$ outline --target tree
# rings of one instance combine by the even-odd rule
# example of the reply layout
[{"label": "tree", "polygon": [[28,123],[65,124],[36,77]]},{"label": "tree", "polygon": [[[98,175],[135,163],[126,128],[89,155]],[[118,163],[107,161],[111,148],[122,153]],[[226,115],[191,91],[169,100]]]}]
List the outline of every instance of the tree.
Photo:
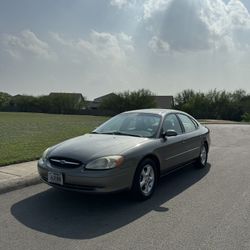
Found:
[{"label": "tree", "polygon": [[150,90],[142,89],[141,89],[137,91],[126,91],[118,93],[105,99],[101,104],[101,109],[113,111],[115,113],[120,113],[125,111],[137,109],[152,108],[156,107],[156,104],[154,99],[153,94]]},{"label": "tree", "polygon": [[[58,93],[55,95],[41,96],[36,97],[27,95],[18,95],[4,99],[9,100],[4,102],[0,102],[1,103],[7,103],[3,109],[3,105],[0,106],[0,110],[8,111],[25,112],[34,112],[57,113],[63,114],[70,113],[76,113],[83,107],[84,103],[83,97],[78,94]],[[1,96],[7,96],[5,95],[0,95],[0,101],[2,100]]]},{"label": "tree", "polygon": [[178,94],[175,98],[176,108],[187,112],[199,119],[219,119],[240,121],[242,119],[242,115],[248,111],[247,107],[250,107],[248,100],[249,95],[247,95],[245,91],[241,89],[237,90],[233,92],[221,91],[217,91],[216,89],[210,91],[207,93],[196,92],[192,90],[185,90]]},{"label": "tree", "polygon": [[9,104],[10,104],[10,108],[12,111],[25,112],[37,112],[38,110],[37,102],[37,98],[33,96],[25,95],[17,95],[12,97]]},{"label": "tree", "polygon": [[77,95],[69,93],[55,93],[49,95],[50,110],[49,111],[53,113],[65,114],[68,113],[75,113],[81,109],[84,105],[84,100],[79,100],[79,98]]},{"label": "tree", "polygon": [[52,108],[51,106],[52,106],[51,100],[49,96],[45,95],[37,97],[37,102],[39,109],[38,113],[39,112],[46,113],[50,113]]},{"label": "tree", "polygon": [[247,112],[250,113],[250,95],[248,95],[244,96],[241,100],[241,105],[243,112]]},{"label": "tree", "polygon": [[8,95],[10,94],[4,92],[0,92],[0,110],[5,110],[9,105],[9,103],[11,99],[11,95]]}]

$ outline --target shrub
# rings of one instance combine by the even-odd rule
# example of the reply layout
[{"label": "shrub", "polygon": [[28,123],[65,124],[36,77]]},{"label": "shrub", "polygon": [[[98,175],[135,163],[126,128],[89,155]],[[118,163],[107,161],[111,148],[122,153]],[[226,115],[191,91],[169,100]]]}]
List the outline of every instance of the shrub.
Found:
[{"label": "shrub", "polygon": [[245,112],[242,116],[242,121],[246,122],[250,122],[250,113]]}]

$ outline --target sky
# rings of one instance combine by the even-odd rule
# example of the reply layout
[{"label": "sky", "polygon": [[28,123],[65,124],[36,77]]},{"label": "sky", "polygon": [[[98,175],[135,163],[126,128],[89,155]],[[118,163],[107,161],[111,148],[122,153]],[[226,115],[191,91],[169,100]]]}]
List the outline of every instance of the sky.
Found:
[{"label": "sky", "polygon": [[193,89],[197,91],[206,91],[213,89],[232,91],[241,87],[250,93],[250,0],[73,0],[60,0],[56,1],[46,0],[0,0],[0,91],[16,94],[42,95],[52,92],[73,92],[82,93],[88,100],[112,92],[131,91],[143,88],[149,89],[157,95],[173,95],[185,89]]}]

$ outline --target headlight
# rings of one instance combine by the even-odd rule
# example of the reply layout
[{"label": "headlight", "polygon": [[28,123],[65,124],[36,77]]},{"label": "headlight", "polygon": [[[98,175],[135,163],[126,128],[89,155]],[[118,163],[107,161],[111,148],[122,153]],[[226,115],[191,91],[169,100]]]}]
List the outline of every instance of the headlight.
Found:
[{"label": "headlight", "polygon": [[117,167],[121,165],[123,161],[124,160],[122,156],[108,156],[106,157],[99,158],[97,159],[92,161],[85,166],[85,169],[100,170],[111,169]]},{"label": "headlight", "polygon": [[51,148],[47,148],[44,152],[42,156],[42,160],[45,162],[47,160],[47,156],[50,149]]}]

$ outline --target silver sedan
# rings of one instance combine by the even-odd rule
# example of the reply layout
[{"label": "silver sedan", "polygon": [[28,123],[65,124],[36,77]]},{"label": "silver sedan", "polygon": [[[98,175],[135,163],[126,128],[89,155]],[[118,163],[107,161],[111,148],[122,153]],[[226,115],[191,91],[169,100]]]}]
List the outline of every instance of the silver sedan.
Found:
[{"label": "silver sedan", "polygon": [[197,167],[202,168],[206,167],[210,142],[210,138],[209,129],[203,126],[191,116],[186,113],[177,110],[157,109],[146,109],[125,112],[113,117],[90,133],[63,142],[47,149],[41,158],[38,162],[38,171],[42,180],[46,183],[56,188],[93,193],[105,193],[124,190],[130,190],[132,195],[137,199],[144,200],[150,198],[154,191],[160,177],[182,167],[191,162],[195,162]]}]

